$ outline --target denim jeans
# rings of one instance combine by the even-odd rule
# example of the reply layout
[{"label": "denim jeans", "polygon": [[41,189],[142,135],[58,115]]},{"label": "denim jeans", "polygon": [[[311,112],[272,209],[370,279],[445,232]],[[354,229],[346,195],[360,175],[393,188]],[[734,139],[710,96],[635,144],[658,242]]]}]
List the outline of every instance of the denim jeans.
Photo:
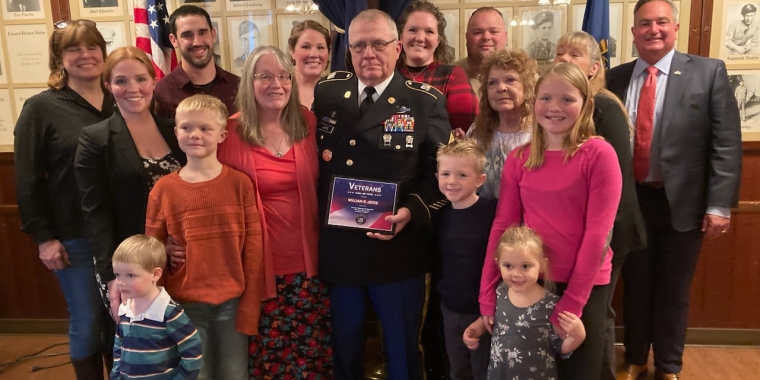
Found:
[{"label": "denim jeans", "polygon": [[65,268],[54,272],[64,293],[70,318],[69,334],[70,348],[70,355],[73,360],[81,360],[101,352],[104,342],[111,341],[110,337],[104,336],[113,330],[106,325],[113,322],[106,314],[105,308],[97,288],[93,258],[93,251],[87,239],[81,238],[61,242],[66,250],[71,264]]},{"label": "denim jeans", "polygon": [[200,336],[202,347],[202,365],[197,380],[223,379],[228,380],[248,380],[248,345],[249,337],[235,330],[236,315],[238,310],[239,298],[235,298],[218,305],[202,303],[186,303],[181,305],[185,312],[195,326]]}]

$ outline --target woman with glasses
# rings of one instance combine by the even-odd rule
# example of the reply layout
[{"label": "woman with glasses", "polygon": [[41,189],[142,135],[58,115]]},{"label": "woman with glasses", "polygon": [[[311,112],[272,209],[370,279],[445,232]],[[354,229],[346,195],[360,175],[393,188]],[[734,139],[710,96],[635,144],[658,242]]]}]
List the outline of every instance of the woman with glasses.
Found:
[{"label": "woman with glasses", "polygon": [[44,265],[55,273],[65,297],[70,317],[69,339],[71,360],[78,380],[103,379],[103,358],[109,370],[112,364],[113,321],[109,318],[97,289],[92,247],[86,238],[73,164],[79,134],[83,127],[107,119],[113,112],[113,97],[102,87],[100,79],[106,55],[106,43],[93,22],[88,20],[58,22],[49,42],[49,77],[47,90],[30,98],[25,102],[16,125],[14,146],[18,205],[23,224],[22,230],[33,238],[38,245],[40,258]]},{"label": "woman with glasses", "polygon": [[446,106],[452,130],[461,129],[464,133],[468,130],[478,113],[478,99],[471,86],[464,70],[460,67],[451,64],[454,58],[453,49],[449,46],[444,32],[446,21],[438,8],[428,1],[418,1],[409,5],[400,16],[397,22],[398,30],[403,47],[399,58],[397,67],[404,78],[415,81],[430,84],[444,94],[446,98]]},{"label": "woman with glasses", "polygon": [[295,79],[300,90],[300,104],[310,109],[314,100],[314,89],[317,83],[324,73],[329,62],[331,41],[329,31],[323,26],[314,20],[305,20],[292,28],[288,42],[289,52],[295,66]]},{"label": "woman with glasses", "polygon": [[332,379],[328,309],[328,290],[326,284],[317,278],[317,239],[318,227],[317,180],[319,173],[316,144],[316,117],[299,102],[298,84],[293,81],[294,67],[285,54],[275,47],[265,46],[254,50],[244,63],[236,101],[239,112],[231,117],[228,124],[229,135],[217,152],[221,162],[249,175],[255,186],[264,237],[264,281],[265,295],[259,323],[259,335],[252,337],[250,348],[250,376],[255,379],[286,378]]},{"label": "woman with glasses", "polygon": [[150,59],[145,53],[134,47],[119,47],[106,58],[102,79],[115,100],[117,111],[108,119],[82,129],[74,162],[76,178],[84,214],[84,225],[94,249],[95,267],[103,297],[108,300],[111,315],[117,322],[121,296],[115,282],[111,259],[116,247],[126,238],[136,234],[144,233],[148,194],[158,179],[179,169],[186,161],[184,153],[180,150],[174,131],[174,120],[157,116],[150,111],[155,83],[155,72]]}]

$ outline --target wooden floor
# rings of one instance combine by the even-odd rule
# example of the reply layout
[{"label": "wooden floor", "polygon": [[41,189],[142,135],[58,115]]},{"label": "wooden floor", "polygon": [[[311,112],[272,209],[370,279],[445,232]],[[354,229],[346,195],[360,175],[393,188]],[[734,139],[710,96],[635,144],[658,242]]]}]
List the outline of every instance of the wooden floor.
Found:
[{"label": "wooden floor", "polygon": [[[760,348],[749,348],[703,347],[687,347],[685,352],[683,377],[687,380],[760,380]],[[64,335],[0,335],[0,380],[75,380],[73,370],[70,364],[59,367],[31,372],[30,369],[35,366],[41,367],[64,363],[69,360],[68,355],[64,355],[22,362],[10,367],[3,367],[2,365],[25,355],[33,353],[55,343],[65,343],[68,338]],[[68,353],[68,345],[61,345],[47,350],[43,354]],[[622,356],[622,347],[618,347],[618,357]],[[648,379],[653,378],[651,373]]]}]

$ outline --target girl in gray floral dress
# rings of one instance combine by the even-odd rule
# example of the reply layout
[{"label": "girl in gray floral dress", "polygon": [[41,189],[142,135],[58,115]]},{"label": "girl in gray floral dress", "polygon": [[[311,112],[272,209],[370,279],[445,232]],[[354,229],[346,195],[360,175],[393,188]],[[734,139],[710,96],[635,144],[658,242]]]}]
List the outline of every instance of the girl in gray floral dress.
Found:
[{"label": "girl in gray floral dress", "polygon": [[[543,243],[536,233],[524,226],[512,226],[502,235],[496,253],[496,260],[499,265],[503,281],[497,288],[495,321],[492,332],[491,355],[488,370],[488,380],[530,380],[535,379],[558,380],[555,358],[559,356],[566,359],[585,339],[585,330],[581,321],[576,315],[568,312],[559,313],[559,326],[553,326],[550,317],[559,297],[547,290],[544,285],[551,287],[551,283],[545,280],[543,285],[538,282],[540,276],[546,279],[547,261],[543,253]],[[478,337],[486,331],[486,327],[481,318],[470,325],[462,338],[469,349],[477,348]]]}]

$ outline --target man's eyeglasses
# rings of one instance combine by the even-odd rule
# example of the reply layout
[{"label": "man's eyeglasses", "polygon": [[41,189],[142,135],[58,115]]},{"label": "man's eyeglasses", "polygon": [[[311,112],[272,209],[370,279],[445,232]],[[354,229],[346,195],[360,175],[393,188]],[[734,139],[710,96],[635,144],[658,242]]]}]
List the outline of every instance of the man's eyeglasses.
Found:
[{"label": "man's eyeglasses", "polygon": [[262,82],[268,84],[272,84],[276,78],[280,84],[292,84],[292,75],[289,73],[281,74],[261,73],[257,73],[253,75],[253,76]]},{"label": "man's eyeglasses", "polygon": [[389,41],[375,40],[370,42],[369,44],[365,42],[358,42],[354,44],[350,44],[348,45],[352,53],[357,54],[362,54],[368,46],[372,46],[371,47],[373,51],[377,52],[385,50],[388,45],[396,41],[398,39],[393,39]]},{"label": "man's eyeglasses", "polygon": [[58,30],[63,29],[70,25],[76,24],[80,24],[93,27],[96,27],[96,23],[94,21],[86,19],[79,19],[75,20],[64,20],[58,21],[53,24],[54,26],[54,30]]}]

